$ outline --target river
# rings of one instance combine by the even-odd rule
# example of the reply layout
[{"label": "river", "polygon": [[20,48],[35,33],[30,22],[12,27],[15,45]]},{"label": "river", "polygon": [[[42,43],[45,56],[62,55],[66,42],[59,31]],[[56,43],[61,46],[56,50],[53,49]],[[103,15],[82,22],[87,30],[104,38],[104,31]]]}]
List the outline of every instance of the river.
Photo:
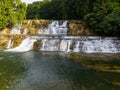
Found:
[{"label": "river", "polygon": [[[71,59],[71,53],[59,52],[40,52],[42,51],[37,52],[31,51],[27,52],[17,53],[6,52],[0,51],[0,90],[120,90],[120,71],[119,73],[120,67],[120,57],[119,59],[120,53],[115,56],[116,54],[109,54],[103,55],[99,54],[93,55],[95,54],[84,54],[80,53],[74,54]],[[118,72],[110,71],[105,71],[97,68],[90,68],[87,66],[100,65],[104,65],[99,62],[104,62],[105,67],[106,66],[112,69],[115,69],[111,67],[113,67],[117,65],[117,68]],[[86,66],[82,61],[82,63],[78,63],[74,60],[88,61],[88,57],[91,62],[95,61],[94,62],[94,63],[87,62]],[[81,55],[81,57],[77,58],[77,55]],[[108,58],[108,56],[113,56],[115,57]]]}]

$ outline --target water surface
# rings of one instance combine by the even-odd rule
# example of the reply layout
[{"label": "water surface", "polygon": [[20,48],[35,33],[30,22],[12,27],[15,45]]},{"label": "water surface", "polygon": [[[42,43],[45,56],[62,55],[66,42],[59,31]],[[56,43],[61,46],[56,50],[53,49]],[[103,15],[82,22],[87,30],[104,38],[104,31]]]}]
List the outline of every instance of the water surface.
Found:
[{"label": "water surface", "polygon": [[[0,54],[0,90],[120,90],[120,73],[118,72],[110,72],[95,70],[84,65],[80,63],[76,63],[73,59],[75,58],[71,58],[67,56],[69,55],[63,52],[33,52],[33,51],[22,53],[10,53],[1,51]],[[119,66],[120,63],[118,59],[120,58],[117,58],[114,64]],[[89,60],[85,58],[83,58],[78,58],[81,60]],[[89,65],[96,64],[94,63],[90,63]],[[92,58],[91,56],[91,60],[94,60],[93,56]],[[107,58],[108,57],[104,58],[101,58],[106,60]],[[87,57],[90,55],[87,55],[83,57]],[[114,60],[111,61],[114,62]],[[109,65],[109,63],[106,64]]]}]

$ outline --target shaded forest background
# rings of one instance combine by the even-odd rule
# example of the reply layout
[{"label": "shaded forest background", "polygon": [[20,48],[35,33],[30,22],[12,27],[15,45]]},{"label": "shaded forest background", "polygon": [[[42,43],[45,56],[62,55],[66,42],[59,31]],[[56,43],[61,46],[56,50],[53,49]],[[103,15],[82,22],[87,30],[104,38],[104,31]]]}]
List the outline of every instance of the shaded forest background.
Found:
[{"label": "shaded forest background", "polygon": [[85,22],[96,34],[112,36],[120,36],[120,0],[48,0],[38,1],[31,4],[28,4],[27,6],[19,0],[1,0],[0,3],[0,14],[1,12],[0,19],[0,28],[2,28],[6,26],[10,26],[22,21],[25,19],[40,19],[65,20],[81,20]]}]

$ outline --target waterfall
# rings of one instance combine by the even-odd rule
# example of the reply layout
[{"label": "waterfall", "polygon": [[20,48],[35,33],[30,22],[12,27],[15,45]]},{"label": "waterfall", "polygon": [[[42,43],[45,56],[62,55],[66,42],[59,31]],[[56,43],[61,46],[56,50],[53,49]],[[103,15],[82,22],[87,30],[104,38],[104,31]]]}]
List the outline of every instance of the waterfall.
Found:
[{"label": "waterfall", "polygon": [[79,52],[82,47],[81,48],[80,41],[75,41],[75,43],[74,47],[73,52]]},{"label": "waterfall", "polygon": [[30,39],[30,37],[29,37],[25,39],[24,39],[20,45],[19,46],[12,49],[7,49],[4,51],[17,52],[24,52],[29,51],[33,49],[34,41],[35,43],[36,39]]},{"label": "waterfall", "polygon": [[59,48],[60,47],[59,51],[66,51],[67,47],[67,43],[66,40],[61,40],[60,44]]},{"label": "waterfall", "polygon": [[47,28],[42,28],[38,30],[38,34],[50,34],[48,35],[53,34],[67,34],[67,21],[63,21],[61,25],[60,26],[59,21],[54,21],[50,24],[49,24]]},{"label": "waterfall", "polygon": [[[116,47],[117,43],[118,42],[113,42],[115,41],[111,39],[111,40],[102,39],[100,40],[94,40],[82,41],[81,43],[83,44],[82,51],[84,52],[91,53],[96,52],[109,53],[115,53],[120,52],[120,48],[118,48]],[[119,44],[120,44],[120,43],[119,42]]]},{"label": "waterfall", "polygon": [[11,34],[21,34],[20,27],[21,26],[16,26],[14,27],[13,27],[10,33]]},{"label": "waterfall", "polygon": [[[120,40],[116,38],[117,39],[109,38],[104,38],[99,39],[99,37],[92,37],[92,38],[88,36],[89,37],[82,37],[76,40],[77,37],[74,36],[73,38],[72,35],[70,40],[68,40],[67,40],[67,36],[64,36],[66,37],[61,39],[61,37],[58,38],[60,38],[59,40],[55,38],[51,39],[42,39],[42,48],[39,50],[46,51],[59,51],[74,52],[78,52],[93,53],[119,53],[120,51]],[[69,39],[69,36],[68,38]]]},{"label": "waterfall", "polygon": [[[67,29],[68,31],[67,25],[67,21],[53,21],[52,23],[47,26],[49,27],[44,28],[40,28],[38,31],[38,35],[33,35],[29,37],[24,40],[23,41],[18,47],[12,49],[8,49],[5,51],[15,51],[22,52],[32,50],[34,42],[35,42],[37,38],[37,40],[41,40],[42,41],[38,43],[41,45],[37,45],[40,47],[38,47],[40,51],[60,51],[71,52],[75,52],[92,53],[120,53],[120,39],[116,37],[105,37],[89,36],[67,36]],[[19,29],[13,28],[11,32],[11,34],[20,33]],[[27,34],[28,30],[26,28],[23,33],[26,34]],[[10,40],[7,48],[10,48],[11,42],[11,40]],[[17,30],[19,31],[16,31]]]},{"label": "waterfall", "polygon": [[9,39],[7,47],[7,49],[11,48],[13,44],[13,40],[11,39]]},{"label": "waterfall", "polygon": [[43,39],[42,42],[42,48],[39,50],[44,51],[58,51],[59,50],[59,46],[58,48],[59,44],[59,40],[50,39],[52,40],[47,39]]},{"label": "waterfall", "polygon": [[67,43],[68,43],[67,48],[67,52],[71,52],[72,51],[71,48],[71,40],[68,40]]},{"label": "waterfall", "polygon": [[23,32],[23,34],[27,34],[29,32],[27,28],[25,28]]},{"label": "waterfall", "polygon": [[47,43],[44,43],[48,40],[47,39],[43,39],[42,42],[42,46],[41,51],[45,51],[45,44]]}]

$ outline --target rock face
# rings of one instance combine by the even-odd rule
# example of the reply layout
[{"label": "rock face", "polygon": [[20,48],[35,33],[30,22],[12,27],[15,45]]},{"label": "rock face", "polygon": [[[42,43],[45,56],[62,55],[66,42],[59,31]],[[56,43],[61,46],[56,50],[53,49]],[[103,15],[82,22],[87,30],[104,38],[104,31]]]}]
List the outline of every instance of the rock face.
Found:
[{"label": "rock face", "polygon": [[31,29],[37,29],[38,31],[38,29],[47,27],[49,23],[50,24],[52,21],[50,20],[25,20],[22,24],[23,29],[26,28],[30,30]]},{"label": "rock face", "polygon": [[93,34],[92,30],[89,29],[85,23],[85,22],[78,20],[70,20],[68,23],[68,35],[79,35],[77,36],[81,35],[90,36],[88,35],[93,35]]},{"label": "rock face", "polygon": [[10,38],[3,35],[8,34],[9,34],[9,32],[10,30],[6,28],[1,31],[0,32],[0,49],[5,48],[6,48],[6,45],[9,39]]}]

